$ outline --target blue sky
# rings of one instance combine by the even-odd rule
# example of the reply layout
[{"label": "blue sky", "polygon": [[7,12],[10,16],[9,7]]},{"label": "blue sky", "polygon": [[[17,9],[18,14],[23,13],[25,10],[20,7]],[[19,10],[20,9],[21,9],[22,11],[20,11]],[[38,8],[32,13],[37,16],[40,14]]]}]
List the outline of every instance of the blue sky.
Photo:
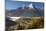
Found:
[{"label": "blue sky", "polygon": [[[33,2],[18,2],[14,1],[6,0],[6,9],[15,9],[19,7],[24,5],[28,6],[29,4],[33,4],[31,3]],[[36,6],[36,8],[40,9],[38,8],[43,9],[44,8],[43,3],[36,3],[32,3],[35,4]]]}]

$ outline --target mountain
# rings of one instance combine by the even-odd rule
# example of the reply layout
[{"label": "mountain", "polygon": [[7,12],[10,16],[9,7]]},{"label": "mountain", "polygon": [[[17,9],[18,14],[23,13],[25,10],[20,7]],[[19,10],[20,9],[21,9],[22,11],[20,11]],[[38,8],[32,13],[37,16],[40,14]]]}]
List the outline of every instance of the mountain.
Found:
[{"label": "mountain", "polygon": [[18,7],[17,9],[7,10],[6,11],[6,16],[13,16],[20,17],[18,16],[23,17],[31,17],[40,16],[44,16],[44,12],[43,11],[45,10],[37,10],[37,8],[29,7]]}]

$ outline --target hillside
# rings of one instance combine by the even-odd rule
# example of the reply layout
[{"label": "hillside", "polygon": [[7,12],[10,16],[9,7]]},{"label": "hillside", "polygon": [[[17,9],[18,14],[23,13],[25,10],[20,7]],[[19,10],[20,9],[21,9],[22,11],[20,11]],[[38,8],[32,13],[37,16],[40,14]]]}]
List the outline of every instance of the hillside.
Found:
[{"label": "hillside", "polygon": [[44,12],[43,11],[45,10],[38,10],[34,8],[28,7],[23,7],[25,8],[21,7],[16,8],[18,9],[6,10],[6,16],[15,16],[20,17],[18,16],[23,17],[34,17],[37,16],[35,17],[40,16],[44,16]]}]

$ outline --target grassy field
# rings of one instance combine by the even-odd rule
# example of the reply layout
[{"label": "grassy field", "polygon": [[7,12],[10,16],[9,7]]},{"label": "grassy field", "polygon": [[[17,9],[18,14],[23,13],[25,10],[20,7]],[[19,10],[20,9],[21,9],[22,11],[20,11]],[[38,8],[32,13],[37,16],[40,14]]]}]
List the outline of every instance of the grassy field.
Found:
[{"label": "grassy field", "polygon": [[11,30],[9,31],[14,30],[22,30],[33,29],[39,29],[44,28],[44,17],[40,17],[40,19],[28,18],[21,18],[15,21],[19,24],[17,24],[8,28],[8,30]]}]

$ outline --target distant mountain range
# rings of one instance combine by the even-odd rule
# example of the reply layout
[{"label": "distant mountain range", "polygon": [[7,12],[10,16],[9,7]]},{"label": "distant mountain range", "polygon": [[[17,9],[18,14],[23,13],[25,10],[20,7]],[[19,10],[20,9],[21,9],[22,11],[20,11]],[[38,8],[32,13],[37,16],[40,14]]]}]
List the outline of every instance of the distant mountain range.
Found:
[{"label": "distant mountain range", "polygon": [[10,10],[6,10],[6,16],[10,16],[21,17],[31,17],[40,16],[44,16],[44,10],[43,9],[41,10],[39,9],[38,11],[38,9],[34,7],[35,8],[29,7],[18,7],[20,8]]}]

